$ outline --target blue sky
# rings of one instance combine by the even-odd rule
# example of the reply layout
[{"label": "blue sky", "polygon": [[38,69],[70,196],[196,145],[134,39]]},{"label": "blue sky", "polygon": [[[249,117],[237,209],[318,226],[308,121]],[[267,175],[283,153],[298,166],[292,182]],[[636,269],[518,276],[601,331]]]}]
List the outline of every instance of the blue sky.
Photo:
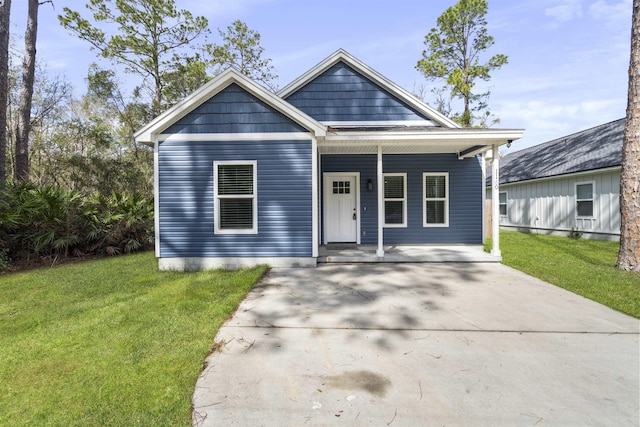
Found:
[{"label": "blue sky", "polygon": [[[632,0],[489,0],[488,28],[496,43],[487,54],[503,53],[509,56],[509,64],[492,74],[490,108],[502,121],[496,128],[526,128],[525,136],[507,151],[514,151],[623,117],[626,107]],[[176,0],[178,7],[208,17],[213,41],[217,40],[217,28],[224,28],[237,18],[261,34],[265,55],[271,58],[279,76],[278,85],[282,87],[338,49],[343,48],[405,89],[415,92],[420,86],[433,87],[414,68],[421,55],[424,37],[435,24],[437,18],[455,0],[367,0]],[[97,62],[105,68],[111,65],[91,51],[88,45],[69,34],[58,24],[56,16],[66,6],[83,11],[85,0],[54,0],[55,10],[48,4],[41,5],[38,44],[38,56],[51,72],[62,74],[74,85],[77,94],[84,92],[84,80],[90,62]],[[21,43],[26,19],[26,1],[14,1],[12,8],[12,37]],[[120,78],[125,81],[134,77],[123,73]]]}]

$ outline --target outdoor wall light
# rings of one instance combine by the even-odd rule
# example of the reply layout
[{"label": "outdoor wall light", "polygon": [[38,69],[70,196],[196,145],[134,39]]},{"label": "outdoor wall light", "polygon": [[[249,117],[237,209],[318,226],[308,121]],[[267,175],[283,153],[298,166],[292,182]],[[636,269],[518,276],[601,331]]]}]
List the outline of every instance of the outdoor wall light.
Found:
[{"label": "outdoor wall light", "polygon": [[373,189],[373,184],[372,179],[368,179],[367,184],[367,189],[368,191],[372,191]]}]

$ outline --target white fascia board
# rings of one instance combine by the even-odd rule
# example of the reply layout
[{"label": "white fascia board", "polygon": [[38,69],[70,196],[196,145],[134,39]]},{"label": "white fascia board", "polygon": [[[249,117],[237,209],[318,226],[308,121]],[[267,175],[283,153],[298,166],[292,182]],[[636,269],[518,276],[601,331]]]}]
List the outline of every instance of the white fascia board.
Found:
[{"label": "white fascia board", "polygon": [[163,142],[167,141],[178,142],[207,142],[230,141],[309,141],[313,139],[309,133],[303,132],[269,132],[267,133],[203,133],[191,134],[187,133],[183,134],[161,134],[157,136],[158,141]]},{"label": "white fascia board", "polygon": [[277,92],[277,95],[284,99],[285,98],[295,92],[341,60],[342,59],[342,55],[347,53],[343,49],[339,49],[328,57],[323,60]]},{"label": "white fascia board", "polygon": [[334,143],[351,143],[365,141],[435,141],[470,141],[477,142],[477,145],[492,144],[502,145],[520,138],[523,136],[524,130],[520,129],[507,129],[503,130],[483,129],[450,129],[452,130],[413,132],[377,132],[373,131],[353,132],[338,132],[326,134],[325,144]]},{"label": "white fascia board", "polygon": [[134,133],[134,138],[136,142],[147,143],[152,140],[153,136],[158,134],[180,119],[215,94],[221,91],[228,86],[233,83],[232,75],[234,70],[230,68],[208,82],[166,111],[161,114]]},{"label": "white fascia board", "polygon": [[277,110],[319,137],[323,137],[326,133],[326,127],[314,119],[277,96],[233,68],[229,68],[217,76],[187,97],[137,131],[134,135],[135,141],[151,145],[154,135],[158,135],[199,106],[204,102],[230,85],[236,83],[248,92]]},{"label": "white fascia board", "polygon": [[305,73],[278,92],[278,96],[284,99],[301,88],[315,78],[337,63],[341,61],[345,63],[366,77],[409,105],[441,125],[448,128],[462,128],[459,124],[444,115],[420,100],[415,96],[379,73],[350,54],[343,49],[339,49],[324,60]]}]

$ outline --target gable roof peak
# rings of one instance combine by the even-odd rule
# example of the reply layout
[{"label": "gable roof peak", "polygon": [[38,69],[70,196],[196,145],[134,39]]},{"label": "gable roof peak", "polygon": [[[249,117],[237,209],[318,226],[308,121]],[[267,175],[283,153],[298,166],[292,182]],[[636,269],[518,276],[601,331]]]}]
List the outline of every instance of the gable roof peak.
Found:
[{"label": "gable roof peak", "polygon": [[415,109],[431,119],[438,124],[446,128],[460,128],[459,124],[452,120],[422,101],[412,94],[355,57],[345,50],[340,48],[302,75],[280,90],[277,95],[284,99],[291,95],[338,63],[342,62],[363,76]]},{"label": "gable roof peak", "polygon": [[233,67],[229,67],[208,82],[145,125],[134,134],[135,141],[153,146],[154,137],[185,116],[207,100],[232,84],[236,84],[249,93],[277,110],[313,133],[317,136],[324,136],[326,132],[326,127],[311,117],[280,98]]}]

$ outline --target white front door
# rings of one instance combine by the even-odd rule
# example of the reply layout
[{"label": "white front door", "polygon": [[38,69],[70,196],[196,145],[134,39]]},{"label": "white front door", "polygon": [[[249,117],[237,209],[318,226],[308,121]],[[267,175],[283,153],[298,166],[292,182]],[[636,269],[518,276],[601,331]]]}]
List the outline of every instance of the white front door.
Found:
[{"label": "white front door", "polygon": [[324,181],[325,187],[325,239],[326,243],[337,242],[357,242],[359,217],[358,219],[358,174],[354,173],[326,173]]}]

